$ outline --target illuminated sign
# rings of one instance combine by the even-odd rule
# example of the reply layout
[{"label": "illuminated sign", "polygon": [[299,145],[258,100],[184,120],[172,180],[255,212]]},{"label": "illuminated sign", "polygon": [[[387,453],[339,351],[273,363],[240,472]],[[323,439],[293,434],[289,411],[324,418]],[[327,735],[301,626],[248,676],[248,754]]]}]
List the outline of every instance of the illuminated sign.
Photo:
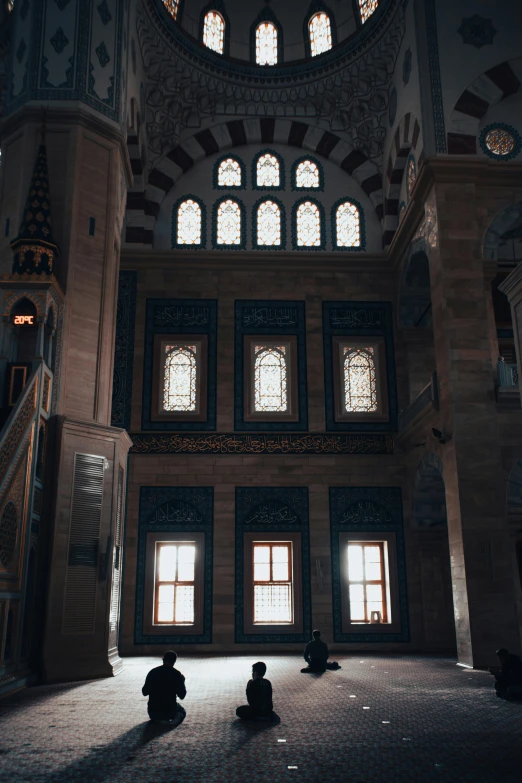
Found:
[{"label": "illuminated sign", "polygon": [[35,315],[15,315],[13,321],[14,325],[34,325],[34,321]]}]

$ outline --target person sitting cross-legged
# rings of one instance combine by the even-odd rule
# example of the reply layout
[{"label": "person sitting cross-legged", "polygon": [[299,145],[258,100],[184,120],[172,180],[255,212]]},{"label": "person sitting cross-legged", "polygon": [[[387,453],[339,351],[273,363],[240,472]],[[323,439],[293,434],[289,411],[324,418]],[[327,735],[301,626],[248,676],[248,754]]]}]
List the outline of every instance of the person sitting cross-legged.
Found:
[{"label": "person sitting cross-legged", "polygon": [[341,669],[340,665],[336,662],[328,662],[329,653],[328,646],[321,639],[321,632],[318,630],[313,630],[313,640],[307,644],[304,653],[304,658],[308,666],[300,670],[303,673],[324,673],[327,669],[332,670]]},{"label": "person sitting cross-legged", "polygon": [[258,662],[252,665],[252,677],[249,681],[246,688],[246,693],[248,705],[241,706],[236,709],[236,716],[243,720],[260,720],[278,722],[279,718],[273,710],[272,693],[272,687],[270,681],[264,678],[267,668],[265,662]]},{"label": "person sitting cross-legged", "polygon": [[152,722],[166,722],[178,725],[186,718],[186,710],[176,702],[176,696],[183,700],[186,695],[185,678],[174,666],[178,655],[173,651],[166,651],[163,658],[163,665],[156,667],[149,672],[142,690],[143,696],[149,696],[148,707],[148,713]]},{"label": "person sitting cross-legged", "polygon": [[495,676],[495,688],[497,696],[510,700],[517,700],[522,699],[522,661],[520,656],[510,653],[506,648],[501,648],[496,653],[499,659],[501,667],[490,667],[489,671]]}]

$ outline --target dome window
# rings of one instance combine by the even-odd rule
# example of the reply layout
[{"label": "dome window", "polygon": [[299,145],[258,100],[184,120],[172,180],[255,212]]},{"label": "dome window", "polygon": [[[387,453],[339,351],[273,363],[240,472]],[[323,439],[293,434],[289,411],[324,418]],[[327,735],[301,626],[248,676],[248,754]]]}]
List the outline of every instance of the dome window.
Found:
[{"label": "dome window", "polygon": [[175,21],[178,17],[179,5],[179,0],[163,0],[163,3],[166,9]]},{"label": "dome window", "polygon": [[379,4],[379,0],[359,0],[359,9],[361,20],[363,24],[369,19],[376,10]]},{"label": "dome window", "polygon": [[328,51],[332,48],[332,32],[330,19],[327,13],[322,11],[313,15],[308,24],[310,43],[310,51],[312,57],[316,56]]},{"label": "dome window", "polygon": [[277,64],[278,58],[278,33],[276,25],[273,22],[267,21],[259,24],[256,29],[255,33],[256,53],[256,64],[272,66]]},{"label": "dome window", "polygon": [[206,47],[219,54],[223,54],[224,50],[224,45],[225,23],[221,14],[214,10],[207,12],[204,18],[203,29],[203,42]]}]

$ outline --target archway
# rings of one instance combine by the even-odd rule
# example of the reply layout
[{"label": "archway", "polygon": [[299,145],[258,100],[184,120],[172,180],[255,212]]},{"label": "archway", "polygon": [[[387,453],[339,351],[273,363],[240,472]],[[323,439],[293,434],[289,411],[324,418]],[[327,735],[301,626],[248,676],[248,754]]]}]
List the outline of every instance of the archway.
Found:
[{"label": "archway", "polygon": [[456,647],[456,640],[452,588],[445,492],[442,463],[436,455],[429,454],[422,461],[417,470],[414,481],[411,519],[419,552],[419,572],[423,625],[423,646],[428,650],[453,651]]}]

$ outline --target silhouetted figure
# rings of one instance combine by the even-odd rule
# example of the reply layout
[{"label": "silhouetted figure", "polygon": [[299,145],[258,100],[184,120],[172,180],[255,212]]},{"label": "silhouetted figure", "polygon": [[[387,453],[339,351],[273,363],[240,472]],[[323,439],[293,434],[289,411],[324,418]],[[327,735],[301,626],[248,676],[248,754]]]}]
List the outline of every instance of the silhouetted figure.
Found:
[{"label": "silhouetted figure", "polygon": [[280,720],[273,710],[272,693],[272,687],[270,681],[264,678],[267,668],[265,662],[258,662],[252,665],[252,677],[247,684],[246,693],[248,705],[241,706],[236,709],[236,716],[244,720],[254,720],[277,721]]},{"label": "silhouetted figure", "polygon": [[332,670],[341,669],[340,665],[336,662],[328,662],[329,653],[328,646],[321,639],[321,632],[318,630],[313,630],[313,640],[307,644],[304,653],[304,658],[308,666],[300,670],[303,673],[324,673],[327,669]]},{"label": "silhouetted figure", "polygon": [[148,674],[142,692],[144,696],[149,696],[148,707],[148,713],[151,721],[173,722],[179,725],[186,717],[186,710],[176,702],[176,696],[183,700],[186,695],[185,678],[174,666],[178,655],[173,651],[167,651],[164,655],[162,665],[152,669]]},{"label": "silhouetted figure", "polygon": [[489,671],[495,676],[495,688],[497,696],[508,699],[522,699],[522,661],[520,657],[514,654],[509,653],[508,649],[502,648],[496,652],[502,667],[490,667]]}]

